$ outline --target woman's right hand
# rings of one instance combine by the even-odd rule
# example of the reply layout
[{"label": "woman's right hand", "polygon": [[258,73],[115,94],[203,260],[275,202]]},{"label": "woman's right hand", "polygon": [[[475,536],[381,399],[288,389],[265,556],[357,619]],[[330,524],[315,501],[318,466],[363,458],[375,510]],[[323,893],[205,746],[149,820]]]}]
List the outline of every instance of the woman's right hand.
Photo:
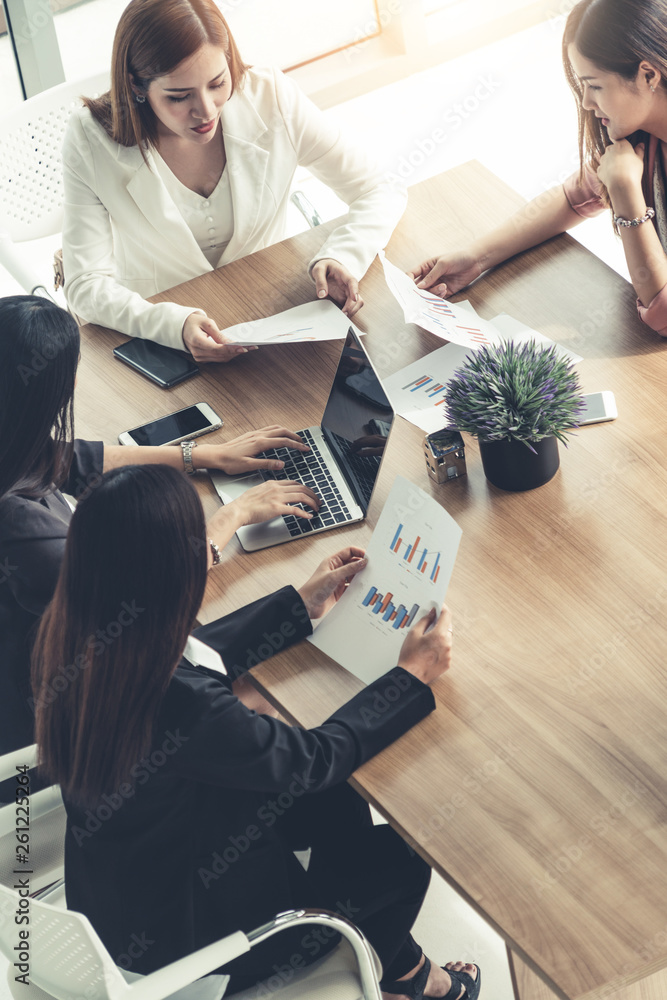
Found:
[{"label": "woman's right hand", "polygon": [[451,296],[480,276],[484,269],[477,256],[468,250],[455,254],[450,254],[428,259],[408,272],[415,282],[418,288],[422,288],[443,298]]},{"label": "woman's right hand", "polygon": [[443,605],[440,615],[435,622],[436,610],[433,609],[410,629],[402,645],[398,661],[400,666],[426,684],[430,684],[444,673],[450,667],[452,642],[452,616],[447,606]]},{"label": "woman's right hand", "polygon": [[245,491],[241,496],[224,506],[222,510],[236,513],[239,526],[258,523],[289,514],[306,519],[312,518],[313,513],[300,509],[296,504],[305,504],[315,512],[319,509],[319,499],[312,489],[296,481],[270,480]]},{"label": "woman's right hand", "polygon": [[192,313],[187,317],[183,326],[182,337],[185,347],[192,355],[195,361],[203,363],[214,362],[227,362],[242,354],[246,353],[250,350],[256,350],[256,347],[247,348],[233,343],[227,340],[214,321],[202,312],[198,311]]}]

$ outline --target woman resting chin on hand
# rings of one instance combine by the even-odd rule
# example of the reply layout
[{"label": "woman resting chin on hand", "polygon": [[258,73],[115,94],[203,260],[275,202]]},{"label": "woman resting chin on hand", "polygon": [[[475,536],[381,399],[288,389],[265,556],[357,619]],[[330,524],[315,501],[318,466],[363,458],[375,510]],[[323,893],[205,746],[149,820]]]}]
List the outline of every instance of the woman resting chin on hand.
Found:
[{"label": "woman resting chin on hand", "polygon": [[622,243],[641,319],[661,336],[667,336],[667,189],[664,182],[667,145],[667,25],[664,0],[579,0],[568,16],[563,41],[564,72],[578,102],[581,169],[562,185],[538,196],[500,227],[463,249],[432,257],[415,266],[410,273],[419,286],[444,297],[451,296],[479,276],[483,271],[580,223],[585,218],[610,209]]}]

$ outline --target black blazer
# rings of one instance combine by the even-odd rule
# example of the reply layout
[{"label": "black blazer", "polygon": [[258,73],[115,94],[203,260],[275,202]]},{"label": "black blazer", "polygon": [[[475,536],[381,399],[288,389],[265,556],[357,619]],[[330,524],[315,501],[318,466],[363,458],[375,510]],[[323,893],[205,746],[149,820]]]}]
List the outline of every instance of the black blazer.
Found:
[{"label": "black blazer", "polygon": [[[55,489],[41,500],[14,494],[0,499],[0,755],[34,743],[34,720],[30,683],[30,653],[35,630],[40,618],[53,595],[61,564],[72,511],[61,492]],[[97,481],[102,472],[103,458],[103,442],[75,441],[72,465],[62,491],[78,497]],[[0,783],[0,801],[15,799],[15,782]]]},{"label": "black blazer", "polygon": [[[231,679],[182,660],[164,697],[152,750],[134,769],[134,789],[128,783],[85,810],[67,803],[66,886],[68,907],[87,914],[115,961],[145,974],[238,928],[247,931],[293,905],[286,851],[274,830],[276,809],[289,807],[294,798],[318,792],[344,781],[361,765],[430,713],[435,706],[431,689],[398,666],[360,692],[314,730],[304,730],[248,710],[231,692]],[[306,610],[296,591],[288,587],[194,633],[223,654],[227,668],[236,675],[271,651],[263,633],[282,633],[295,642],[312,632]]]}]

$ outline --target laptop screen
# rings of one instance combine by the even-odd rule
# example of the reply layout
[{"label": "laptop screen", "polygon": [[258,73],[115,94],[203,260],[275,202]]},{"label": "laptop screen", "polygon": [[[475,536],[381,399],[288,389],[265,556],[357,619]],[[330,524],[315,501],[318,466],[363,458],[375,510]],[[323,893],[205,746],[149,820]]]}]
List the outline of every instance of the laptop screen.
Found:
[{"label": "laptop screen", "polygon": [[321,423],[322,432],[342,471],[355,497],[365,514],[379,473],[382,456],[394,417],[394,412],[364,348],[354,332],[350,327]]}]

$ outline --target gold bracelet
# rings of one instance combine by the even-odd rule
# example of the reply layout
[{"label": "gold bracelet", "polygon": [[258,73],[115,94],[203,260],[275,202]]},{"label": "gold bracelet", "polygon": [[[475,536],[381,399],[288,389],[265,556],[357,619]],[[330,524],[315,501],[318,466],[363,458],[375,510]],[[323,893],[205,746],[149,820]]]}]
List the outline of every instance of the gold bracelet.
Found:
[{"label": "gold bracelet", "polygon": [[212,565],[215,566],[220,564],[221,560],[221,554],[219,546],[211,539],[209,537],[209,545],[211,550],[212,556]]}]

